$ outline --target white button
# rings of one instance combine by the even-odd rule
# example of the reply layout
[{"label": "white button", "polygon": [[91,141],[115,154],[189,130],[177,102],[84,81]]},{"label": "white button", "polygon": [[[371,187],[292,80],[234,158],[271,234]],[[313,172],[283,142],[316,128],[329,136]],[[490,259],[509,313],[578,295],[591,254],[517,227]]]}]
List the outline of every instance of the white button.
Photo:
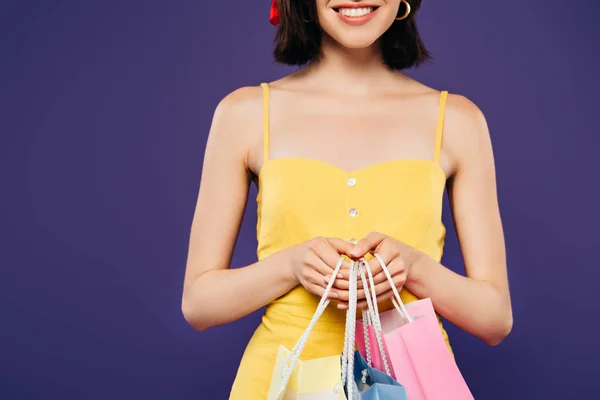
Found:
[{"label": "white button", "polygon": [[353,244],[356,244],[357,242],[358,241],[354,238],[350,238],[352,239],[349,239],[349,242]]},{"label": "white button", "polygon": [[355,186],[357,182],[355,178],[349,178],[347,181],[347,185],[351,187],[354,187]]},{"label": "white button", "polygon": [[355,208],[351,208],[349,211],[349,215],[353,217],[354,217],[358,214],[358,210]]}]

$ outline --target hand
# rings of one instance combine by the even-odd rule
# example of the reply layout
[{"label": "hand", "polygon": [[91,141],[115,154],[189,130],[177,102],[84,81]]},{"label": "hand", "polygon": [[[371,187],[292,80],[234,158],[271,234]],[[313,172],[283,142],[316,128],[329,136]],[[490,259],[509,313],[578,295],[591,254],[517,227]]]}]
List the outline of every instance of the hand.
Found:
[{"label": "hand", "polygon": [[[319,296],[323,295],[326,287],[331,279],[336,266],[343,254],[348,254],[354,245],[341,239],[317,237],[292,248],[291,261],[292,272],[300,284],[308,291]],[[340,295],[339,291],[332,288],[327,298],[336,300],[343,296],[347,298],[347,294]],[[343,268],[347,275],[351,265],[350,260],[344,260]],[[335,278],[338,279],[348,278],[349,275],[344,276],[343,271]]]},{"label": "hand", "polygon": [[[395,239],[381,233],[375,232],[371,232],[364,238],[358,242],[347,254],[354,259],[360,259],[370,253],[372,254],[377,253],[384,261],[388,269],[393,282],[396,288],[399,292],[404,285],[416,260],[423,254],[421,252]],[[372,271],[374,284],[378,302],[391,298],[394,294],[391,285],[382,269],[380,262],[376,257],[368,261]],[[362,283],[359,277],[359,288],[357,292],[358,301],[357,306],[359,309],[366,308],[367,304],[362,286]],[[341,301],[338,308],[348,308],[347,299],[345,293],[341,293]],[[336,281],[336,287],[349,287],[347,280],[347,276],[338,283]],[[348,274],[345,270],[342,274]]]}]

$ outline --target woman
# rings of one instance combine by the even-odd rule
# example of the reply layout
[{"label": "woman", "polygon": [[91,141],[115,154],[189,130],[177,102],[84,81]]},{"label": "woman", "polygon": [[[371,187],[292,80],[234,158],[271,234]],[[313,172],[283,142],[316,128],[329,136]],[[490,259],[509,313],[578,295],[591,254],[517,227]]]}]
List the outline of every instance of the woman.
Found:
[{"label": "woman", "polygon": [[[185,319],[199,331],[240,319],[266,305],[265,315],[245,351],[231,393],[231,399],[265,399],[279,344],[291,349],[306,327],[340,256],[348,258],[330,296],[338,305],[327,310],[315,328],[302,355],[304,359],[339,355],[342,349],[350,260],[367,256],[374,270],[380,309],[390,308],[391,288],[372,253],[377,251],[386,261],[405,302],[430,297],[438,314],[491,345],[499,344],[512,328],[512,314],[508,287],[503,234],[496,193],[494,160],[488,130],[482,112],[465,97],[434,90],[398,72],[429,59],[414,20],[421,0],[278,0],[271,21],[280,24],[276,39],[275,60],[289,65],[305,65],[298,72],[266,85],[240,88],[223,99],[216,109],[206,149],[200,189],[192,227],[182,306]],[[252,180],[258,185],[258,262],[241,268],[228,269]],[[447,185],[466,268],[466,277],[455,273],[440,264],[445,233],[441,220],[443,191]],[[364,305],[364,293],[359,292],[359,306]]]}]

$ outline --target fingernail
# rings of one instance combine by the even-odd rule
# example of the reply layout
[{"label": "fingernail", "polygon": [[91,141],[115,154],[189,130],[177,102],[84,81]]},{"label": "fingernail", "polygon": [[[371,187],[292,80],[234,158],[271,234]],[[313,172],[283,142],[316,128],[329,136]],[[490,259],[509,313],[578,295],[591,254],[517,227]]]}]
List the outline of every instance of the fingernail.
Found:
[{"label": "fingernail", "polygon": [[333,291],[331,292],[330,293],[330,297],[337,298],[335,299],[339,298],[339,296],[337,292]]},{"label": "fingernail", "polygon": [[350,252],[350,255],[356,257],[360,254],[360,249],[358,247],[354,247]]},{"label": "fingernail", "polygon": [[337,306],[338,309],[346,309],[348,308],[345,304],[339,303]]},{"label": "fingernail", "polygon": [[328,284],[330,281],[330,277],[326,276],[324,278],[325,283]]},{"label": "fingernail", "polygon": [[337,276],[339,279],[343,279],[344,278],[342,274],[340,273],[339,272]]}]

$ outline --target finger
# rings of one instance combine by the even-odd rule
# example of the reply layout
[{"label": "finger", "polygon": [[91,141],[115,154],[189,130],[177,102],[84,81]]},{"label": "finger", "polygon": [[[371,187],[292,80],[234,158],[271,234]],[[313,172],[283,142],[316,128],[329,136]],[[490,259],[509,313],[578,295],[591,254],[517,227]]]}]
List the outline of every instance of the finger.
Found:
[{"label": "finger", "polygon": [[[387,242],[382,242],[380,246],[375,251],[382,259],[388,268],[389,269],[391,263],[395,260],[400,258],[400,253],[398,247],[391,241],[385,241]],[[380,265],[379,261],[375,256],[373,260],[377,260],[377,264]]]},{"label": "finger", "polygon": [[339,298],[340,301],[345,302],[347,303],[349,300],[349,291],[345,290],[337,290],[337,291]]},{"label": "finger", "polygon": [[335,287],[338,289],[345,290],[349,290],[350,286],[350,284],[348,280],[340,279],[336,279],[334,286]]},{"label": "finger", "polygon": [[[380,300],[379,296],[389,291],[393,292],[390,282],[387,279],[383,282],[375,285],[375,294],[376,292],[378,303]],[[396,275],[392,276],[392,281],[394,285],[399,293],[406,281],[406,273],[401,273]]]},{"label": "finger", "polygon": [[[391,298],[395,295],[394,294],[393,290],[390,289],[382,293],[377,296],[377,302],[378,304]],[[365,298],[364,300],[359,300],[357,303],[357,309],[364,309],[368,308],[368,302]],[[348,307],[348,302],[346,301],[340,301],[339,305],[338,303],[338,308],[343,309],[347,309]]]},{"label": "finger", "polygon": [[[310,283],[307,283],[305,287],[309,292],[315,294],[320,297],[324,297],[323,296],[325,289],[318,285]],[[336,291],[332,290],[328,294],[327,298],[331,300],[338,300],[338,295]]]},{"label": "finger", "polygon": [[[404,261],[397,247],[392,243],[388,244],[384,243],[378,253],[376,253],[383,261],[386,264],[390,277],[401,273],[405,273],[406,269]],[[381,263],[378,257],[374,257],[370,262],[372,269],[373,279],[375,285],[388,279]]]},{"label": "finger", "polygon": [[354,247],[350,250],[349,255],[355,258],[359,258],[364,256],[370,251],[374,250],[387,236],[381,233],[376,232],[372,232],[355,244]]},{"label": "finger", "polygon": [[[334,286],[335,287],[339,289],[345,290],[349,290],[350,288],[350,284],[349,280],[345,279],[336,279]],[[360,279],[357,283],[357,288],[361,289],[363,288],[363,284],[361,280]],[[341,272],[344,276],[348,276],[349,275],[349,271],[341,271]]]},{"label": "finger", "polygon": [[365,300],[361,300],[357,302],[357,309],[367,309],[368,307],[368,302]]},{"label": "finger", "polygon": [[373,281],[375,285],[379,284],[383,282],[387,281],[387,277],[383,271],[380,271],[379,273],[373,276]]},{"label": "finger", "polygon": [[[385,281],[388,279],[378,259],[374,258],[369,262],[372,268],[373,280],[376,285]],[[393,276],[407,272],[404,263],[401,257],[396,257],[387,262],[386,262],[389,274],[393,277]]]},{"label": "finger", "polygon": [[343,240],[338,238],[331,238],[331,237],[326,239],[329,244],[333,247],[338,254],[338,260],[340,255],[345,255],[349,256],[350,255],[350,251],[354,248],[354,244],[348,241]]},{"label": "finger", "polygon": [[304,273],[304,278],[305,282],[318,286],[324,289],[327,287],[326,277],[325,277],[316,271],[314,270],[306,270]]},{"label": "finger", "polygon": [[[368,302],[365,300],[361,300],[357,302],[357,309],[367,309],[368,307]],[[346,301],[340,301],[337,306],[338,309],[348,309],[348,302]]]},{"label": "finger", "polygon": [[365,291],[364,289],[358,289],[357,292],[357,300],[361,300],[366,298]]},{"label": "finger", "polygon": [[[382,269],[379,261],[377,258],[373,258],[369,260],[364,260],[365,263],[368,264],[369,268],[371,271],[371,276],[375,276],[381,273]],[[368,272],[365,267],[366,278],[370,277],[369,276]]]},{"label": "finger", "polygon": [[377,300],[378,304],[391,298],[394,296],[394,292],[392,290],[388,290],[388,291],[381,294],[377,297]]},{"label": "finger", "polygon": [[[327,239],[323,238],[318,238],[311,241],[309,248],[313,254],[315,254],[321,261],[321,263],[314,262],[320,265],[321,271],[324,264],[327,268],[327,271],[322,274],[325,276],[331,276],[340,259],[341,255],[337,253],[334,247],[330,245]],[[350,268],[349,260],[344,260],[342,267]],[[337,278],[344,278],[343,274],[338,274]]]},{"label": "finger", "polygon": [[[347,290],[337,290],[337,292],[339,296],[339,300],[343,302],[348,302],[349,300],[349,296],[350,292]],[[365,299],[365,294],[364,290],[360,289],[361,290],[357,290],[357,300],[360,299]]]},{"label": "finger", "polygon": [[[311,268],[311,270],[319,274],[320,279],[318,284],[322,284],[326,286],[329,282],[331,278],[334,271],[334,268],[325,263],[318,255],[314,253],[310,253],[307,259],[307,263]],[[338,277],[342,277],[344,276],[338,273]]]}]

